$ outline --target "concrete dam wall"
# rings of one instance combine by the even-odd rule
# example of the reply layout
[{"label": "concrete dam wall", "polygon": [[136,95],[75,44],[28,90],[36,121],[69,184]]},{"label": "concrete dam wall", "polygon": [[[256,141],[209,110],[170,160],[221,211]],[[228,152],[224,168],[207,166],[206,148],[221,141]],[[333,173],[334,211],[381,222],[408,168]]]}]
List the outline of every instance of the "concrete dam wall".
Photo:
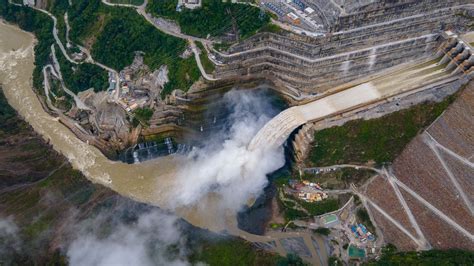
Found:
[{"label": "concrete dam wall", "polygon": [[344,90],[303,105],[294,106],[285,110],[271,120],[258,132],[249,145],[250,150],[266,147],[279,146],[283,144],[291,133],[298,127],[307,123],[317,121],[364,107],[385,102],[389,102],[397,98],[407,96],[422,91],[427,88],[447,84],[454,80],[469,81],[474,75],[473,69],[474,63],[473,51],[453,33],[449,32],[444,34],[443,38],[446,38],[436,55],[437,59],[419,63],[399,69]]},{"label": "concrete dam wall", "polygon": [[[270,79],[283,88],[294,88],[300,93],[310,95],[322,93],[336,86],[406,62],[429,57],[436,53],[442,41],[439,34],[447,29],[457,28],[465,24],[464,17],[456,15],[474,8],[465,1],[412,1],[406,4],[371,10],[349,15],[351,19],[341,16],[338,23],[338,28],[346,30],[330,33],[320,38],[312,38],[289,33],[276,34],[272,33],[261,33],[229,49],[228,53],[215,52],[215,57],[224,64],[216,69],[216,76],[220,78],[257,77],[262,77]],[[382,14],[385,10],[390,13],[386,16],[377,15]],[[352,25],[359,25],[356,29]],[[361,23],[355,23],[355,19]],[[392,16],[390,12],[395,12]]]}]

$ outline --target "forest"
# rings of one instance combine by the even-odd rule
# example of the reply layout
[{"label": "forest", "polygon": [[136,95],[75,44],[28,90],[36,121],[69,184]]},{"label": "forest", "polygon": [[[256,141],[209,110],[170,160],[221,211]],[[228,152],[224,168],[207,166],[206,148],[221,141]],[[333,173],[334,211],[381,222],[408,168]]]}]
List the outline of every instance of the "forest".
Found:
[{"label": "forest", "polygon": [[108,76],[107,72],[98,66],[93,64],[88,63],[84,63],[76,65],[69,62],[60,51],[58,46],[55,44],[56,55],[61,68],[62,75],[64,79],[66,87],[68,88],[76,94],[79,92],[92,88],[93,88],[95,92],[106,90],[108,86]]},{"label": "forest", "polygon": [[[63,14],[67,10],[71,27],[70,37],[73,42],[92,48],[91,53],[95,60],[119,71],[132,63],[136,51],[144,52],[144,63],[148,65],[152,71],[164,64],[168,65],[170,82],[166,84],[162,94],[162,98],[175,89],[186,91],[201,75],[193,57],[185,58],[179,57],[187,48],[186,41],[162,33],[149,23],[132,8],[111,7],[101,4],[100,0],[84,0],[74,1],[72,6],[66,7],[67,1],[57,0],[48,9],[58,18],[58,27],[60,39],[65,38]],[[38,40],[38,44],[35,48],[35,66],[41,66],[34,69],[34,85],[36,89],[42,86],[41,68],[49,59],[50,47],[54,42],[52,33],[53,22],[47,15],[29,8],[9,5],[7,0],[1,0],[0,13],[5,20],[17,24],[23,29],[34,33]],[[76,92],[93,87],[97,91],[105,88],[106,73],[94,65],[86,64],[78,66],[74,72],[68,62],[60,59],[60,53],[56,53],[65,73],[64,77],[68,86],[72,91]]]},{"label": "forest", "polygon": [[80,0],[73,3],[68,12],[72,29],[71,34],[73,41],[81,43],[86,46],[91,45],[94,59],[118,71],[131,64],[136,51],[144,52],[144,63],[149,66],[152,71],[164,64],[168,65],[170,81],[162,92],[162,97],[176,89],[187,90],[200,76],[199,70],[193,58],[183,58],[179,56],[187,49],[186,41],[165,34],[157,29],[143,18],[132,8],[111,7],[101,4],[99,0],[86,1]]},{"label": "forest", "polygon": [[245,4],[230,3],[230,1],[224,2],[221,0],[204,0],[201,8],[192,10],[185,8],[181,8],[181,12],[176,11],[177,0],[150,0],[147,6],[147,11],[155,16],[159,16],[174,20],[178,23],[183,33],[194,36],[205,38],[209,35],[213,37],[218,37],[228,33],[235,33],[237,31],[240,38],[246,38],[252,35],[270,22],[270,16],[256,7]]}]

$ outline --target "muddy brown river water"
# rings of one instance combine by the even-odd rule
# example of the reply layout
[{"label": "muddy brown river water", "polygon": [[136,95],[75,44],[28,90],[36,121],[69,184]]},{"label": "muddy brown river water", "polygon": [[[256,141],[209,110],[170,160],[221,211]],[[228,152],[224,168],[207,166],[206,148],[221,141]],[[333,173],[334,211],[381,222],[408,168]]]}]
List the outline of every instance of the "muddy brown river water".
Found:
[{"label": "muddy brown river water", "polygon": [[[32,88],[32,74],[34,67],[34,46],[36,42],[34,36],[11,25],[0,23],[0,81],[8,101],[29,124],[41,135],[53,145],[54,149],[66,156],[75,169],[79,169],[90,181],[106,186],[123,195],[139,201],[166,208],[170,207],[168,203],[173,196],[171,191],[177,191],[173,188],[180,185],[174,179],[177,166],[184,164],[184,157],[176,156],[167,156],[139,164],[128,164],[107,159],[98,149],[81,141],[66,127],[57,119],[46,113]],[[224,229],[225,222],[213,207],[212,196],[206,199],[206,204],[198,204],[206,208],[178,209],[177,213],[194,225],[216,231]]]},{"label": "muddy brown river water", "polygon": [[[242,237],[252,242],[277,241],[275,251],[283,255],[286,253],[278,240],[293,237],[302,237],[310,249],[312,254],[311,261],[315,264],[326,264],[326,249],[322,239],[303,232],[299,233],[270,233],[264,236],[253,235],[237,229],[236,213],[219,207],[219,198],[215,195],[209,195],[192,207],[173,209],[171,203],[180,184],[175,178],[178,167],[185,164],[186,158],[178,155],[162,157],[138,164],[130,164],[109,160],[96,148],[81,141],[57,118],[51,116],[44,110],[37,96],[32,88],[32,75],[34,67],[34,46],[36,41],[33,35],[0,21],[0,80],[6,97],[11,106],[45,139],[59,152],[69,160],[73,167],[79,170],[91,181],[108,187],[122,195],[138,201],[148,203],[166,209],[171,209],[179,216],[196,226],[218,232],[225,230],[229,233]],[[315,249],[311,239],[315,239],[319,247]]]}]

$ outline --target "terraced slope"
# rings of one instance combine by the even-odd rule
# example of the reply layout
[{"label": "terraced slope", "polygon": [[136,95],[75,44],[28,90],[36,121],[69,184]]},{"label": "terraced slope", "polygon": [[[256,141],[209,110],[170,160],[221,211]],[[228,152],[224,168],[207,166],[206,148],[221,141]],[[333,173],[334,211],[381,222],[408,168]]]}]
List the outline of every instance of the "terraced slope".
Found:
[{"label": "terraced slope", "polygon": [[[472,81],[454,103],[426,130],[412,141],[395,161],[390,173],[377,179],[383,178],[390,181],[392,186],[369,185],[366,194],[368,198],[374,201],[383,209],[390,213],[395,220],[406,225],[406,217],[411,213],[414,219],[405,228],[418,227],[422,230],[413,235],[427,240],[431,247],[441,249],[456,248],[474,250],[474,210],[473,206],[474,176],[474,140],[473,136],[474,128],[474,84]],[[375,220],[386,236],[388,241],[393,243],[403,250],[408,250],[415,244],[398,228],[379,215],[375,215]],[[397,196],[398,200],[391,200],[385,196],[392,191],[400,190]],[[371,208],[373,213],[378,214],[377,210]],[[404,207],[402,201],[407,202]]]}]

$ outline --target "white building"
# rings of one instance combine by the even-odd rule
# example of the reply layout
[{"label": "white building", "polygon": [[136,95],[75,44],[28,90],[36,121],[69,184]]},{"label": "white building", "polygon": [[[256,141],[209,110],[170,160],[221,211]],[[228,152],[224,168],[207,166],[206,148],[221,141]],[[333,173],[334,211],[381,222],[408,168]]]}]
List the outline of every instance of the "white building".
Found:
[{"label": "white building", "polygon": [[202,3],[202,0],[178,0],[178,6],[180,7],[184,6],[184,7],[189,9],[193,9],[201,7]]},{"label": "white building", "polygon": [[23,0],[23,3],[24,5],[33,6],[35,5],[35,0]]}]

